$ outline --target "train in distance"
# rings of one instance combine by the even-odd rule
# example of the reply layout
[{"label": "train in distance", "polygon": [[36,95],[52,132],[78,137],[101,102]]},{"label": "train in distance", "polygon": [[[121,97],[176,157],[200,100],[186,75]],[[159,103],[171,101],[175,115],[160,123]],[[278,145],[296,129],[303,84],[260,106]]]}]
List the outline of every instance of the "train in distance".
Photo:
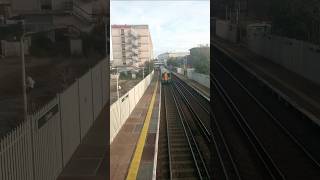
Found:
[{"label": "train in distance", "polygon": [[166,84],[171,83],[172,79],[171,81],[171,72],[167,69],[163,67],[162,66],[160,70],[161,74],[161,82],[162,84]]}]

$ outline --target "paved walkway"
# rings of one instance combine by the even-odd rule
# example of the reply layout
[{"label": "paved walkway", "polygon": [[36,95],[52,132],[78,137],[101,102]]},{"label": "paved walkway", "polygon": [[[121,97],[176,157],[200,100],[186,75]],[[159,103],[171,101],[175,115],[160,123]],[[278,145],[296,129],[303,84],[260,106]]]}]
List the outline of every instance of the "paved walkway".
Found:
[{"label": "paved walkway", "polygon": [[98,118],[93,125],[79,146],[69,162],[63,170],[58,179],[59,180],[107,180],[109,175],[108,176],[109,168],[109,161],[108,157],[109,151],[108,152],[109,137],[108,130],[109,126],[108,117],[108,109],[105,107],[100,114]]},{"label": "paved walkway", "polygon": [[216,47],[230,56],[238,60],[237,62],[248,68],[248,70],[255,74],[272,88],[279,94],[294,106],[316,123],[320,125],[320,86],[308,80],[297,74],[292,72],[277,64],[252,52],[242,45],[230,43],[219,38],[215,37],[212,44]]},{"label": "paved walkway", "polygon": [[[142,131],[143,127],[147,121],[146,118],[149,107],[154,91],[158,77],[155,72],[155,77],[150,85],[144,94],[115,138],[111,145],[110,150],[110,172],[111,170],[110,179],[113,180],[122,180],[127,178],[128,173],[130,168],[130,172],[134,171],[134,165],[130,165],[132,159],[138,160],[138,170],[135,175],[137,179],[142,179],[151,180],[153,175],[154,159],[157,129],[158,127],[160,94],[160,86],[158,83],[157,91],[155,95],[155,99],[150,121],[147,128],[145,132]],[[139,154],[139,150],[135,150],[143,141],[143,150],[141,156],[135,154]],[[146,133],[146,137],[139,141],[139,137],[144,133]],[[139,158],[134,158],[136,156]]]}]

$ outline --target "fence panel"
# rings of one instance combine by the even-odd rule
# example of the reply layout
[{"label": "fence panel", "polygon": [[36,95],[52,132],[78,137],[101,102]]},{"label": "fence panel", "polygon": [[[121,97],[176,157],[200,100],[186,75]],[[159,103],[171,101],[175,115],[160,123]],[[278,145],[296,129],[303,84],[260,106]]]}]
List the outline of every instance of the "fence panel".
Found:
[{"label": "fence panel", "polygon": [[77,82],[72,85],[60,95],[60,104],[61,120],[63,147],[63,162],[64,166],[65,166],[80,143],[80,136],[79,115],[79,111],[78,104],[79,106],[78,97],[78,84]]},{"label": "fence panel", "polygon": [[79,112],[80,114],[79,119],[80,117],[80,121],[81,139],[86,135],[86,134],[92,125],[94,121],[93,113],[92,96],[92,87],[91,76],[91,72],[89,71],[83,76],[79,79],[79,107],[80,111]]},{"label": "fence panel", "polygon": [[197,82],[209,88],[210,88],[210,79],[208,75],[200,74],[201,73],[192,72],[191,79],[192,79]]},{"label": "fence panel", "polygon": [[139,101],[144,93],[146,88],[147,88],[150,83],[153,76],[153,71],[151,74],[141,81],[133,88],[110,106],[110,144],[111,144],[119,131],[133,110],[136,105]]},{"label": "fence panel", "polygon": [[93,104],[93,108],[94,118],[95,120],[98,116],[102,108],[102,94],[101,77],[101,69],[98,63],[96,66],[91,69],[92,75],[92,88]]},{"label": "fence panel", "polygon": [[125,122],[127,118],[128,118],[130,114],[129,100],[128,96],[129,98],[129,94],[127,93],[124,95],[118,100],[120,100],[119,104],[120,102],[120,109],[121,115],[120,113],[121,123],[121,128],[122,126]]},{"label": "fence panel", "polygon": [[139,101],[143,95],[144,89],[144,82],[142,81],[140,82],[139,91]]},{"label": "fence panel", "polygon": [[[0,140],[0,179],[7,180],[55,180],[61,172],[63,167],[65,166],[80,143],[81,139],[87,132],[102,108],[102,104],[106,103],[109,97],[107,83],[107,71],[104,71],[103,68],[107,62],[101,62],[77,81],[37,112],[29,116],[27,121],[23,123],[13,130],[6,136]],[[121,122],[120,113],[120,105],[118,102],[115,106],[111,106],[110,116],[114,115],[115,123],[110,126],[114,127],[112,133],[116,134],[121,127],[124,121]],[[93,109],[93,103],[95,103],[95,107]],[[111,135],[112,138],[116,135]]]},{"label": "fence panel", "polygon": [[133,88],[134,92],[134,98],[135,106],[137,104],[139,100],[138,87],[139,84],[138,84]]},{"label": "fence panel", "polygon": [[111,143],[118,132],[121,126],[120,114],[120,110],[119,101],[117,101],[111,105],[110,108],[110,136],[111,140],[110,138],[110,143]]},{"label": "fence panel", "polygon": [[129,96],[129,106],[130,110],[129,108],[129,113],[130,115],[133,110],[136,104],[135,101],[135,94],[133,93],[135,93],[134,89],[136,88],[132,88],[129,92],[128,94]]},{"label": "fence panel", "polygon": [[34,151],[35,171],[35,180],[49,179],[53,180],[57,178],[60,173],[62,169],[62,161],[61,142],[60,119],[59,104],[58,97],[56,97],[39,111],[36,113],[30,116],[30,118],[33,122]]},{"label": "fence panel", "polygon": [[105,106],[109,98],[110,92],[109,92],[110,90],[108,84],[108,76],[110,75],[109,70],[107,64],[107,60],[103,60],[101,64],[101,68],[102,82],[102,101],[103,107]]},{"label": "fence panel", "polygon": [[33,180],[32,170],[33,166],[31,156],[32,158],[31,144],[30,121],[26,121],[20,125],[5,137],[0,140],[0,169],[1,167],[0,177],[5,180],[7,179],[18,180],[22,179],[29,180]]},{"label": "fence panel", "polygon": [[[249,49],[258,54],[268,59],[273,62],[278,64],[318,84],[320,84],[319,76],[320,76],[319,70],[320,66],[320,47],[316,45],[298,40],[277,36],[271,35],[269,36],[255,36],[250,39],[249,44]],[[258,48],[263,47],[264,48]]]}]

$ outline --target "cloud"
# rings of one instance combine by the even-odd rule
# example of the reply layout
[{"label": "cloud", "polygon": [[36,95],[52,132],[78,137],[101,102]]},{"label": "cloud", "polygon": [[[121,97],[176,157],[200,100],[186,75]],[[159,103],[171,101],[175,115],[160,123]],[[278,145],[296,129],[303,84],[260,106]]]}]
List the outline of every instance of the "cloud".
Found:
[{"label": "cloud", "polygon": [[210,38],[210,1],[133,1],[111,1],[111,24],[148,24],[150,29],[151,36],[154,47],[154,54],[157,55],[164,52],[171,51],[187,51],[191,48],[196,46],[199,44],[209,44]]}]

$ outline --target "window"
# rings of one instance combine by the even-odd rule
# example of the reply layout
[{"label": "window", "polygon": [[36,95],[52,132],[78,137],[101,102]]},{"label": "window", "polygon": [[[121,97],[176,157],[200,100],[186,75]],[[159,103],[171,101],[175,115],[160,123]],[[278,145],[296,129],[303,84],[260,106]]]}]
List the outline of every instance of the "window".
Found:
[{"label": "window", "polygon": [[41,4],[41,10],[52,10],[52,8],[51,4]]}]

